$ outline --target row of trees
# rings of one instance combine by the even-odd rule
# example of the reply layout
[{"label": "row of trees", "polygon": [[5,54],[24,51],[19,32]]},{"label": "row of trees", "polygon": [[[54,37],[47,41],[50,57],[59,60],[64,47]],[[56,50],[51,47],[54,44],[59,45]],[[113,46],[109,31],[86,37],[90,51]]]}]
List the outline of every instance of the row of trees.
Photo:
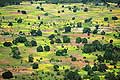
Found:
[{"label": "row of trees", "polygon": [[91,2],[98,3],[102,3],[100,2],[105,3],[109,2],[116,3],[120,2],[119,0],[46,0],[47,3],[56,3],[54,4],[59,3],[77,3],[81,2],[85,4]]},{"label": "row of trees", "polygon": [[2,7],[8,5],[14,5],[12,4],[17,5],[18,5],[23,1],[21,0],[0,0],[0,7]]},{"label": "row of trees", "polygon": [[45,45],[43,50],[43,47],[41,45],[37,47],[37,52],[43,52],[45,50],[46,51],[50,51],[50,46],[46,45]]}]

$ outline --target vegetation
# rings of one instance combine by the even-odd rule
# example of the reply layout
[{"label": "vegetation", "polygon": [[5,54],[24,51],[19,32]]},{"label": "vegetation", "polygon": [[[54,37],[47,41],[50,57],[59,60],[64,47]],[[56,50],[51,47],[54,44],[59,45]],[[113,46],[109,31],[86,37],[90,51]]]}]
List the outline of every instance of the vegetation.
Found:
[{"label": "vegetation", "polygon": [[120,14],[119,16],[120,10],[120,4],[119,0],[0,0],[0,80],[6,79],[13,80],[71,80],[120,80],[120,39]]}]

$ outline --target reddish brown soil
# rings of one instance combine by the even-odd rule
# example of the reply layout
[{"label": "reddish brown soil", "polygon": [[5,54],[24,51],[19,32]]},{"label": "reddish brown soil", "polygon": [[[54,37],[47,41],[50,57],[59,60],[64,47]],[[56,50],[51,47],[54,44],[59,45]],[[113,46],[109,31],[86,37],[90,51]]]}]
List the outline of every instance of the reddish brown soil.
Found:
[{"label": "reddish brown soil", "polygon": [[[65,36],[76,37],[87,38],[89,36],[86,34],[62,34],[63,36],[67,35]],[[90,37],[92,36],[91,34]]]},{"label": "reddish brown soil", "polygon": [[10,12],[10,14],[22,14],[19,12]]}]

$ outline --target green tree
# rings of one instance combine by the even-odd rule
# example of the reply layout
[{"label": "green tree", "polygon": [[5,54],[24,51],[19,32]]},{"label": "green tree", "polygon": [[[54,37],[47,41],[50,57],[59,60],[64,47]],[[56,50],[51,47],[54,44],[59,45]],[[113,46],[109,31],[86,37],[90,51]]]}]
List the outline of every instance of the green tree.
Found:
[{"label": "green tree", "polygon": [[33,62],[34,58],[33,59],[33,55],[29,55],[28,58],[28,62]]},{"label": "green tree", "polygon": [[9,71],[6,71],[2,73],[3,80],[4,79],[8,79],[13,78],[13,73]]},{"label": "green tree", "polygon": [[41,45],[37,47],[37,52],[43,52],[43,47]]},{"label": "green tree", "polygon": [[32,46],[37,46],[37,42],[34,40],[32,40],[31,43]]},{"label": "green tree", "polygon": [[105,79],[108,80],[116,80],[115,74],[112,72],[108,72],[107,74],[106,72]]},{"label": "green tree", "polygon": [[91,33],[91,29],[89,28],[84,28],[83,31],[83,33]]},{"label": "green tree", "polygon": [[71,32],[71,27],[69,26],[67,27],[65,27],[65,32],[68,33],[66,32]]},{"label": "green tree", "polygon": [[63,36],[63,43],[70,43],[70,38],[67,36]]},{"label": "green tree", "polygon": [[85,71],[87,71],[91,70],[91,66],[89,64],[87,65],[83,68]]},{"label": "green tree", "polygon": [[88,42],[86,38],[82,38],[82,43],[87,43]]},{"label": "green tree", "polygon": [[4,42],[3,45],[7,47],[11,47],[12,45],[12,43],[10,42]]},{"label": "green tree", "polygon": [[45,52],[46,51],[50,51],[50,46],[46,45],[44,47]]},{"label": "green tree", "polygon": [[100,80],[100,77],[98,75],[94,75],[90,80]]},{"label": "green tree", "polygon": [[81,43],[82,39],[79,37],[76,38],[76,43]]},{"label": "green tree", "polygon": [[81,76],[77,73],[79,72],[74,71],[76,72],[70,71],[66,73],[64,77],[64,80],[82,80]]},{"label": "green tree", "polygon": [[32,69],[38,69],[39,68],[39,64],[35,62],[35,63],[32,64]]},{"label": "green tree", "polygon": [[21,54],[18,47],[12,47],[11,49],[12,53],[12,57],[18,59],[22,58],[21,57],[20,54]]}]

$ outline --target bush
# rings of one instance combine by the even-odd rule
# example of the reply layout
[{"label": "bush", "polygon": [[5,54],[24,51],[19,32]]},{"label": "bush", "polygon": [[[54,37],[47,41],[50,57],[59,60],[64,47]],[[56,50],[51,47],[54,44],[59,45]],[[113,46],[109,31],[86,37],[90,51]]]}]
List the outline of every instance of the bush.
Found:
[{"label": "bush", "polygon": [[36,9],[40,9],[39,5],[38,7],[37,5]]},{"label": "bush", "polygon": [[22,23],[22,19],[20,17],[17,21],[17,23]]},{"label": "bush", "polygon": [[52,40],[51,39],[50,44],[54,44],[54,40]]},{"label": "bush", "polygon": [[84,12],[88,12],[88,8],[84,8]]},{"label": "bush", "polygon": [[104,21],[108,21],[108,17],[106,17],[105,16]]},{"label": "bush", "polygon": [[105,35],[105,31],[103,31],[102,30],[101,35]]},{"label": "bush", "polygon": [[32,40],[31,43],[32,46],[37,46],[37,42],[34,40]]},{"label": "bush", "polygon": [[95,52],[96,50],[96,48],[91,44],[85,44],[83,48],[83,52],[88,53]]},{"label": "bush", "polygon": [[118,20],[118,17],[114,16],[113,15],[112,20]]},{"label": "bush", "polygon": [[57,55],[55,56],[66,56],[68,54],[63,50],[57,50],[55,54]]},{"label": "bush", "polygon": [[28,58],[28,62],[33,62],[34,59],[32,55],[29,55]]},{"label": "bush", "polygon": [[32,36],[42,36],[42,31],[38,29],[39,30],[31,30],[30,32]]},{"label": "bush", "polygon": [[40,20],[40,16],[38,16],[38,20]]},{"label": "bush", "polygon": [[50,46],[46,45],[44,47],[45,52],[46,51],[50,51]]},{"label": "bush", "polygon": [[91,33],[91,29],[89,28],[84,28],[83,31],[83,33]]},{"label": "bush", "polygon": [[43,47],[41,45],[37,47],[37,52],[43,52]]},{"label": "bush", "polygon": [[10,42],[4,42],[3,45],[7,47],[13,46],[12,45],[12,43]]},{"label": "bush", "polygon": [[58,38],[54,40],[56,41],[54,42],[58,43],[62,43],[61,39]]},{"label": "bush", "polygon": [[95,29],[93,32],[93,34],[97,34],[98,30]]},{"label": "bush", "polygon": [[26,41],[25,43],[24,41],[24,45],[27,47],[31,47],[32,46],[30,41]]},{"label": "bush", "polygon": [[27,12],[23,10],[23,11],[20,12],[23,14],[27,14]]},{"label": "bush", "polygon": [[65,80],[82,80],[81,76],[77,73],[79,72],[74,71],[76,72],[70,71],[69,71],[65,74],[64,79]]},{"label": "bush", "polygon": [[12,52],[12,57],[16,59],[20,59],[21,58],[20,54],[21,54],[18,47],[13,47],[11,48]]},{"label": "bush", "polygon": [[19,43],[23,43],[27,41],[26,37],[22,36],[17,36],[19,37],[15,38],[15,42],[17,43],[21,42]]},{"label": "bush", "polygon": [[13,24],[14,23],[10,22],[9,21],[8,26],[13,26]]},{"label": "bush", "polygon": [[79,37],[76,38],[76,43],[81,43],[82,39]]},{"label": "bush", "polygon": [[70,38],[66,36],[63,36],[63,43],[70,43]]},{"label": "bush", "polygon": [[69,26],[67,27],[65,27],[65,32],[68,33],[66,32],[71,32],[71,27]]},{"label": "bush", "polygon": [[3,73],[2,74],[3,79],[8,79],[13,78],[13,76],[12,72],[8,71],[7,71]]},{"label": "bush", "polygon": [[38,69],[39,67],[38,63],[33,63],[32,65],[32,69]]},{"label": "bush", "polygon": [[78,22],[77,25],[77,27],[82,27],[82,23],[80,22]]},{"label": "bush", "polygon": [[86,65],[84,68],[85,71],[87,71],[91,70],[91,66],[90,65]]},{"label": "bush", "polygon": [[86,38],[82,38],[82,43],[87,43],[88,42]]},{"label": "bush", "polygon": [[4,32],[0,35],[10,35],[10,33],[8,32]]},{"label": "bush", "polygon": [[43,14],[46,16],[48,16],[48,13]]},{"label": "bush", "polygon": [[37,36],[42,36],[42,32],[43,31],[39,30],[36,32]]},{"label": "bush", "polygon": [[55,35],[53,34],[52,34],[48,37],[51,41],[54,37],[55,39]]},{"label": "bush", "polygon": [[75,17],[72,17],[72,20],[75,20]]},{"label": "bush", "polygon": [[60,11],[57,12],[60,13]]},{"label": "bush", "polygon": [[72,61],[76,61],[77,60],[76,57],[72,57],[71,60]]},{"label": "bush", "polygon": [[53,65],[54,71],[59,71],[59,66],[58,65],[54,65],[54,67]]}]

